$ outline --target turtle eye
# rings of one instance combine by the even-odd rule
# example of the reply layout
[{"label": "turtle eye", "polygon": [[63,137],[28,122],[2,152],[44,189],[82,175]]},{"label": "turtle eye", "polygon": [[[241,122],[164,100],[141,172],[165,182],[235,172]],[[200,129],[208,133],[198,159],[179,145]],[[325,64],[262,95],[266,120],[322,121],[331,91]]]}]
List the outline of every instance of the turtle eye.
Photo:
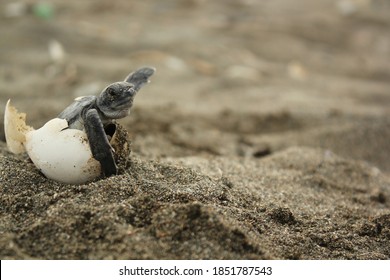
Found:
[{"label": "turtle eye", "polygon": [[112,88],[111,87],[107,88],[106,92],[111,96],[115,96],[116,95],[116,91]]}]

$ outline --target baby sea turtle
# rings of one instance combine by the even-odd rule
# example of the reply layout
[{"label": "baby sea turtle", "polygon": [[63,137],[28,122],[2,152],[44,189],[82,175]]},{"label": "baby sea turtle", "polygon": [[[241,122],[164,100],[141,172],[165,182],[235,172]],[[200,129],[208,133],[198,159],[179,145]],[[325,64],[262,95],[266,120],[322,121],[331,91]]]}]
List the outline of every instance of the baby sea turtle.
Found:
[{"label": "baby sea turtle", "polygon": [[58,118],[64,119],[68,122],[69,128],[83,130],[86,132],[93,157],[100,162],[103,174],[109,176],[117,174],[117,166],[114,159],[113,150],[106,135],[105,128],[112,124],[113,120],[123,118],[129,115],[135,95],[142,86],[149,82],[149,78],[154,74],[155,69],[150,67],[143,67],[129,74],[123,82],[116,82],[109,85],[97,96],[86,96],[77,98],[74,102],[58,115]]}]

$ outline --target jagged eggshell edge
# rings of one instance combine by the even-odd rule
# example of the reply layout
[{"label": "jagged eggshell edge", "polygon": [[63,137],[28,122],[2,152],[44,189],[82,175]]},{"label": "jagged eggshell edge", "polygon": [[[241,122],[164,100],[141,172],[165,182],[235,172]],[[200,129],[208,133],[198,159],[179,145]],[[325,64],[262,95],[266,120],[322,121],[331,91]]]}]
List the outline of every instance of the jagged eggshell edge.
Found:
[{"label": "jagged eggshell edge", "polygon": [[5,135],[7,146],[10,152],[17,154],[24,153],[25,149],[24,145],[26,140],[25,137],[26,133],[33,130],[33,128],[26,125],[26,113],[19,113],[16,108],[11,105],[11,100],[8,100],[5,108],[4,119],[4,125]]}]

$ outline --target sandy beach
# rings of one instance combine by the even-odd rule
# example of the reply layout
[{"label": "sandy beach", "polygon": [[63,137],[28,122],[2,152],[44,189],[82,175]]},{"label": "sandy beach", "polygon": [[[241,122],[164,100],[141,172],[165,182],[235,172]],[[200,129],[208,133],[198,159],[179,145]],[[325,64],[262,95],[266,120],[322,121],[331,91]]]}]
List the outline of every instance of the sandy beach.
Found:
[{"label": "sandy beach", "polygon": [[[32,1],[21,1],[20,7],[10,7],[11,0],[0,4],[0,206],[0,259],[374,259],[390,259],[390,31],[390,4],[385,1],[332,0],[223,1],[179,0],[135,2],[123,1],[56,1],[45,9]],[[132,71],[144,65],[156,67],[157,72],[136,97],[130,116],[117,121],[128,131],[131,150],[117,175],[81,185],[64,184],[45,178],[25,154],[16,155],[9,152],[5,142],[3,114],[6,102],[11,98],[14,106],[27,114],[27,123],[38,128],[56,116],[78,96],[95,95],[110,83],[122,80]]]}]

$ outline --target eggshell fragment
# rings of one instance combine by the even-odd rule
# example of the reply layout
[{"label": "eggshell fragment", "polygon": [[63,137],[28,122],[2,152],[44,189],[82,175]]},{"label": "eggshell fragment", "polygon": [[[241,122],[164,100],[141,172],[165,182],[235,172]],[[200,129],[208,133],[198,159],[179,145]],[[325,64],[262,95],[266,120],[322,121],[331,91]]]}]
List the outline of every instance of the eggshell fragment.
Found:
[{"label": "eggshell fragment", "polygon": [[25,146],[28,154],[34,163],[41,171],[48,178],[65,183],[76,184],[87,182],[97,178],[101,173],[100,163],[93,158],[89,145],[86,133],[83,131],[75,129],[67,129],[68,125],[67,120],[56,118],[49,121],[40,129],[27,132]]},{"label": "eggshell fragment", "polygon": [[61,182],[73,184],[79,184],[91,181],[101,175],[101,167],[99,162],[93,158],[86,133],[80,130],[68,128],[67,120],[56,118],[49,121],[41,128],[37,130],[25,124],[26,117],[26,113],[19,113],[14,106],[13,108],[9,100],[6,105],[4,123],[5,133],[8,149],[13,153],[17,154],[26,151],[37,168],[48,178]]},{"label": "eggshell fragment", "polygon": [[25,141],[25,135],[28,131],[32,131],[34,129],[31,127],[26,125],[26,113],[18,113],[15,107],[12,106],[10,100],[8,100],[5,110],[4,121],[5,136],[8,148],[11,152],[17,154],[21,153],[25,151],[24,145]]}]

